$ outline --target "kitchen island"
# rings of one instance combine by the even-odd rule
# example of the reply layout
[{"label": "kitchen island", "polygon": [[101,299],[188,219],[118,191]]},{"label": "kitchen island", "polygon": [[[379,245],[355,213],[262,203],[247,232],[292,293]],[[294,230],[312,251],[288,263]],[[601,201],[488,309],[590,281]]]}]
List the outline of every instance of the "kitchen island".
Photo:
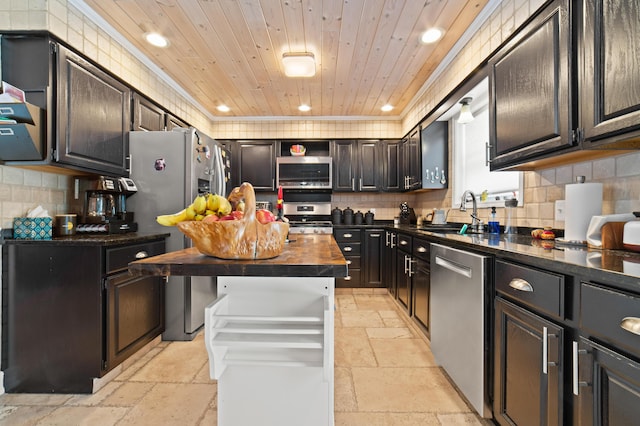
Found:
[{"label": "kitchen island", "polygon": [[218,425],[250,424],[273,425],[332,425],[334,408],[333,381],[334,347],[333,334],[335,278],[347,276],[347,263],[332,235],[295,235],[285,246],[283,253],[273,259],[259,260],[226,260],[202,255],[194,247],[129,263],[129,271],[135,274],[216,276],[218,297],[205,311],[205,342],[209,356],[210,376],[218,381]]}]

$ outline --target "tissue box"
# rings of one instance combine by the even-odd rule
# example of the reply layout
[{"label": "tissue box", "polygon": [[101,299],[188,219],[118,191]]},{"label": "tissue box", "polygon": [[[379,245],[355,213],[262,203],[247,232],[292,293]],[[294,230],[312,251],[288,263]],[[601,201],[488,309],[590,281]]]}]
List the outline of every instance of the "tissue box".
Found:
[{"label": "tissue box", "polygon": [[48,217],[38,217],[34,218],[26,217],[20,217],[15,219],[14,217],[13,228],[14,239],[23,239],[46,240],[52,239],[52,218]]}]

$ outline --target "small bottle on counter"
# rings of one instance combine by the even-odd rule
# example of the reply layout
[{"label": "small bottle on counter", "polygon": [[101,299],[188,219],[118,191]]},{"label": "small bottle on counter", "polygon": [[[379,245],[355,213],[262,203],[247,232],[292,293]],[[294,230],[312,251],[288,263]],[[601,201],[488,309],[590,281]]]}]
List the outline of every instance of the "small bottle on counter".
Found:
[{"label": "small bottle on counter", "polygon": [[492,206],[488,224],[488,232],[491,234],[499,234],[500,232],[500,226],[498,221],[496,217],[496,208]]}]

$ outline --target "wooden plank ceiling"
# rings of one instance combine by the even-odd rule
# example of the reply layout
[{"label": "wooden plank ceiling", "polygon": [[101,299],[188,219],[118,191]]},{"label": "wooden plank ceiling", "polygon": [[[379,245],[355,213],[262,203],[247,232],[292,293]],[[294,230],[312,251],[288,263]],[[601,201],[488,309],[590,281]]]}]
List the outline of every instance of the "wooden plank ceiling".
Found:
[{"label": "wooden plank ceiling", "polygon": [[[267,116],[370,116],[374,118],[400,114],[419,90],[439,63],[485,5],[487,0],[84,0],[87,4],[169,75],[214,116],[262,117]],[[308,78],[289,78],[284,75],[281,59],[283,52],[312,52],[316,59],[316,76]],[[170,39],[169,47],[162,49],[146,44],[142,34],[156,30]],[[420,42],[422,32],[433,26],[446,30],[443,38],[435,44],[427,45]],[[229,113],[221,113],[215,108],[222,103],[232,108]],[[387,102],[395,107],[391,112],[382,112],[379,108]],[[297,109],[300,104],[311,105],[311,112],[301,112]]]}]

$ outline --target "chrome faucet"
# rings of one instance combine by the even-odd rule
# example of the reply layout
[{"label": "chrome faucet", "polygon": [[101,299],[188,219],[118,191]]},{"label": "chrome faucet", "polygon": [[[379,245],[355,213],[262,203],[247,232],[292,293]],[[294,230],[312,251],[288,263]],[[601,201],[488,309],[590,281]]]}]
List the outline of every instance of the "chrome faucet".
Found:
[{"label": "chrome faucet", "polygon": [[477,233],[482,231],[482,222],[479,218],[477,212],[477,202],[475,194],[471,190],[466,190],[463,194],[461,200],[460,211],[466,212],[466,204],[468,195],[470,195],[472,200],[472,204],[473,210],[471,214],[472,219],[471,230]]}]

